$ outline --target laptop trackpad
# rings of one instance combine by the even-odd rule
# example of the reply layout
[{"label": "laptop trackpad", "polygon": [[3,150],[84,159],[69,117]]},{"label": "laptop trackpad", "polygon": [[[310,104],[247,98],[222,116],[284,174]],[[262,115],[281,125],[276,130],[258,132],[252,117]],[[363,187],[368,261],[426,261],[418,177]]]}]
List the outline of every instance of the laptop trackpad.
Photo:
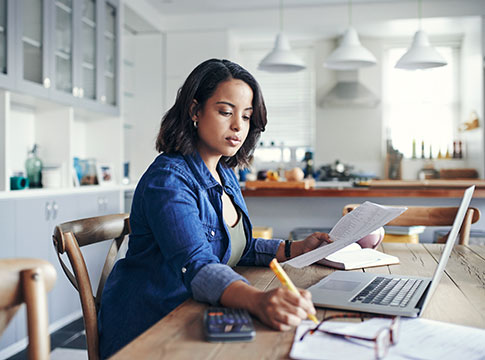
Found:
[{"label": "laptop trackpad", "polygon": [[361,282],[352,281],[336,280],[330,280],[326,282],[325,282],[318,288],[323,289],[330,290],[343,291],[351,291],[357,287]]}]

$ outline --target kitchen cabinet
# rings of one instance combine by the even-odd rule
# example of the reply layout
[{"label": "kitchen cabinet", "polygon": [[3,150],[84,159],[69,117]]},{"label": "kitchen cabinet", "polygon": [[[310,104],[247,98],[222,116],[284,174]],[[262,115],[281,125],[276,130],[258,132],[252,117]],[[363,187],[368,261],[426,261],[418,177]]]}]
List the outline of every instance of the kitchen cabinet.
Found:
[{"label": "kitchen cabinet", "polygon": [[[0,259],[15,257],[15,234],[14,209],[14,200],[0,200]],[[16,333],[18,320],[15,316],[0,337],[0,349],[4,348],[16,342]]]},{"label": "kitchen cabinet", "polygon": [[[57,280],[53,288],[48,295],[49,324],[64,324],[72,319],[69,315],[81,312],[80,303],[77,295],[63,273],[52,244],[52,233],[56,224],[66,221],[76,219],[78,214],[76,200],[76,196],[55,196],[16,200],[16,253],[16,257],[32,257],[41,258],[50,262],[54,265],[57,273]],[[19,314],[20,324],[17,330],[17,338],[20,339],[26,335],[25,309]]]},{"label": "kitchen cabinet", "polygon": [[20,0],[15,2],[16,9],[15,50],[17,68],[17,74],[15,90],[34,96],[46,98],[61,103],[119,116],[119,36],[120,30],[119,1],[108,0]]},{"label": "kitchen cabinet", "polygon": [[[30,257],[41,258],[50,262],[54,265],[57,273],[57,280],[53,288],[48,295],[49,327],[51,331],[55,331],[81,315],[81,308],[78,294],[63,272],[52,243],[52,236],[55,226],[61,223],[82,218],[121,212],[121,198],[122,192],[118,190],[107,190],[87,193],[25,197],[6,199],[0,199],[0,226],[2,235],[0,239],[0,258],[9,257]],[[0,339],[0,359],[3,352],[8,346],[17,346],[27,335],[25,306],[23,306],[16,315],[7,329]],[[110,242],[86,246],[82,251],[85,256],[87,266],[93,283],[99,279]],[[64,262],[69,264],[68,256],[63,255]]]},{"label": "kitchen cabinet", "polygon": [[14,0],[0,0],[0,86],[11,88],[14,86],[14,75],[13,71],[14,61],[14,22],[11,20],[14,19]]},{"label": "kitchen cabinet", "polygon": [[122,180],[123,146],[123,123],[120,115],[120,65],[120,2],[116,0],[0,0],[0,192],[10,190],[9,178],[16,172],[25,171],[23,154],[36,143],[40,146],[40,156],[45,166],[61,168],[62,188],[74,187],[71,171],[74,157],[112,164],[117,182]]},{"label": "kitchen cabinet", "polygon": [[48,91],[51,85],[48,57],[51,44],[49,42],[49,30],[50,16],[49,10],[50,0],[21,0],[15,2],[15,19],[16,23],[15,34],[15,60],[17,68],[16,88],[20,91],[36,96],[47,97],[49,93]]}]

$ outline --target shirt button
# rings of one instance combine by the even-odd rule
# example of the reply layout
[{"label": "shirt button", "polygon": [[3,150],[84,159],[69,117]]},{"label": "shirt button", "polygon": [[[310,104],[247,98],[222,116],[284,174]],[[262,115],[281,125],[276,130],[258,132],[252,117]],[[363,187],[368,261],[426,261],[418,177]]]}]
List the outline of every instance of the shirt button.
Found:
[{"label": "shirt button", "polygon": [[181,271],[183,271],[181,272],[185,274],[187,270],[185,267],[182,267]]},{"label": "shirt button", "polygon": [[211,232],[211,236],[214,236],[215,235],[215,231],[212,230]]}]

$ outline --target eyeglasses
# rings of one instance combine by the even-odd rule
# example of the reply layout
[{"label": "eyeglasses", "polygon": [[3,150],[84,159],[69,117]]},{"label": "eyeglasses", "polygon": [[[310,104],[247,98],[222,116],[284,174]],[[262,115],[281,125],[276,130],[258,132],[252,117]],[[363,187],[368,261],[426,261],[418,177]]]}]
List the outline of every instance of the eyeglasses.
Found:
[{"label": "eyeglasses", "polygon": [[[363,314],[341,314],[324,318],[316,327],[306,330],[300,338],[301,342],[307,335],[311,335],[316,332],[320,332],[331,335],[343,337],[350,340],[355,339],[359,340],[372,341],[374,342],[374,346],[376,359],[383,359],[387,354],[391,345],[394,345],[398,342],[399,332],[400,317],[375,316],[371,316]],[[327,321],[339,318],[370,318],[376,317],[393,319],[389,327],[381,328],[374,337],[364,337],[353,335],[348,335],[328,330],[320,329],[320,326]]]}]

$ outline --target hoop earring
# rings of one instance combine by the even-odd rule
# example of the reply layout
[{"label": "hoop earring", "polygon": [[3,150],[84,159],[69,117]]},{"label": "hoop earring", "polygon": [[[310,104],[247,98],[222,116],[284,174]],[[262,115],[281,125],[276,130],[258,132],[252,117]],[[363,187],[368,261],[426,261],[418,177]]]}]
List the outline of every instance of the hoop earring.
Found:
[{"label": "hoop earring", "polygon": [[197,121],[193,121],[193,125],[196,130],[198,127],[198,122]]}]

